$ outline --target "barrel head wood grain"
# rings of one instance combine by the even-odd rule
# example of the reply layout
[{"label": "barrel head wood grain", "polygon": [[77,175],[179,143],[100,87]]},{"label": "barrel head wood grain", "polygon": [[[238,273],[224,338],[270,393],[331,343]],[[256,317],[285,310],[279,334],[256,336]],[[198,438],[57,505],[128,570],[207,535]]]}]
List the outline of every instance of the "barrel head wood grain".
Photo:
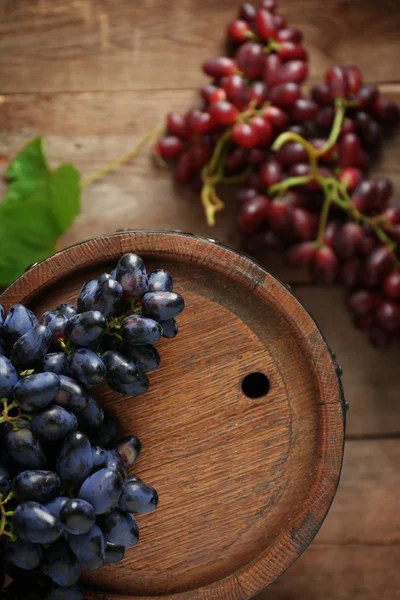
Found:
[{"label": "barrel head wood grain", "polygon": [[[138,398],[121,397],[104,386],[93,390],[107,410],[119,416],[125,431],[139,436],[144,448],[133,472],[156,487],[161,498],[157,511],[139,518],[141,533],[140,545],[130,550],[122,564],[83,575],[90,590],[88,597],[100,600],[246,600],[274,581],[304,552],[323,522],[337,489],[343,456],[344,424],[343,399],[335,366],[328,347],[313,320],[287,287],[249,258],[211,240],[177,232],[143,232],[123,231],[73,246],[32,267],[5,292],[0,301],[7,307],[17,302],[27,303],[38,315],[61,302],[74,301],[83,282],[110,270],[123,253],[132,251],[142,255],[148,268],[166,267],[174,277],[175,289],[185,296],[186,310],[178,319],[180,332],[176,339],[160,342],[161,368],[150,374],[150,392]],[[254,386],[245,395],[241,383],[251,373],[262,373],[269,381],[269,391],[254,399]]]}]

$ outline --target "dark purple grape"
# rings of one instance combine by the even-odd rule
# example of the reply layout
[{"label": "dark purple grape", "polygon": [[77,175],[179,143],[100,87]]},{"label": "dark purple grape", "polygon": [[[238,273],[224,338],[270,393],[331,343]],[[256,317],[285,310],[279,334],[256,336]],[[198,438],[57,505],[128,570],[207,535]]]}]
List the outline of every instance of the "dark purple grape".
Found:
[{"label": "dark purple grape", "polygon": [[132,513],[143,514],[153,511],[158,506],[158,495],[155,489],[147,485],[139,478],[135,476],[129,476],[124,483],[122,493],[119,501],[119,505],[122,510]]},{"label": "dark purple grape", "polygon": [[337,256],[342,260],[347,260],[358,254],[364,233],[362,227],[354,223],[348,222],[343,225],[337,234],[335,241],[334,248]]},{"label": "dark purple grape", "polygon": [[106,369],[103,362],[95,352],[87,348],[81,348],[73,351],[69,357],[69,372],[71,377],[77,380],[89,389],[98,385],[105,379]]},{"label": "dark purple grape", "polygon": [[34,313],[21,304],[16,304],[10,308],[4,321],[3,328],[3,335],[10,344],[14,344],[17,340],[34,326],[38,324],[37,318]]},{"label": "dark purple grape", "polygon": [[91,446],[88,437],[84,434],[80,432],[75,432],[66,437],[61,448],[57,461],[57,472],[63,483],[71,484],[78,488],[85,480],[91,472],[93,468],[93,460]]},{"label": "dark purple grape", "polygon": [[162,269],[158,269],[151,272],[148,277],[148,292],[156,292],[160,291],[171,292],[173,291],[173,281],[172,277],[166,270]]},{"label": "dark purple grape", "polygon": [[9,359],[4,356],[0,355],[0,398],[11,398],[13,389],[19,380],[18,375],[13,365]]},{"label": "dark purple grape", "polygon": [[27,571],[35,569],[41,564],[42,558],[42,549],[41,545],[19,539],[14,542],[9,541],[8,539],[5,545],[5,553],[7,560],[17,567]]},{"label": "dark purple grape", "polygon": [[119,508],[115,508],[112,512],[102,516],[98,519],[98,523],[102,531],[106,541],[128,548],[135,546],[139,540],[139,528],[134,518],[131,514],[124,512]]},{"label": "dark purple grape", "polygon": [[31,500],[39,503],[44,504],[55,498],[59,495],[61,483],[57,474],[50,471],[36,470],[28,470],[20,473],[13,479],[12,486],[16,499],[19,504]]},{"label": "dark purple grape", "polygon": [[54,403],[76,414],[86,409],[89,403],[89,397],[83,386],[70,377],[61,375],[59,376],[60,382],[60,389],[55,398]]},{"label": "dark purple grape", "polygon": [[368,257],[364,266],[363,275],[363,282],[369,286],[375,286],[382,282],[392,269],[394,257],[391,251],[386,247],[380,246],[373,250]]},{"label": "dark purple grape", "polygon": [[0,331],[2,327],[3,326],[5,313],[4,308],[1,304],[0,307]]},{"label": "dark purple grape", "polygon": [[72,499],[65,503],[60,512],[60,520],[67,532],[74,535],[81,535],[87,533],[92,528],[96,521],[96,517],[92,505],[81,499]]},{"label": "dark purple grape", "polygon": [[102,468],[105,468],[107,464],[108,457],[107,450],[99,446],[93,446],[92,449],[93,467],[93,471],[96,471]]},{"label": "dark purple grape", "polygon": [[332,249],[327,245],[316,250],[312,261],[310,264],[310,270],[314,282],[321,284],[332,285],[335,281],[338,275],[339,263]]},{"label": "dark purple grape", "polygon": [[21,379],[15,386],[13,390],[14,396],[22,410],[26,412],[35,412],[45,407],[56,398],[60,390],[61,383],[59,375],[48,373],[41,373],[30,375]]},{"label": "dark purple grape", "polygon": [[176,319],[170,319],[168,320],[159,322],[162,328],[163,332],[162,336],[168,339],[173,339],[178,333],[178,326],[175,320]]},{"label": "dark purple grape", "polygon": [[141,450],[141,442],[137,437],[133,436],[126,436],[117,441],[116,449],[121,456],[123,460],[124,464],[126,468],[133,465],[133,464],[139,455]]},{"label": "dark purple grape", "polygon": [[33,327],[16,341],[13,347],[11,358],[13,363],[21,369],[29,367],[34,367],[41,363],[49,347],[52,337],[52,333],[50,329],[44,325],[38,324]]},{"label": "dark purple grape", "polygon": [[110,468],[104,468],[90,475],[83,483],[79,491],[78,497],[86,501],[93,506],[96,514],[103,514],[114,508],[118,502],[121,494],[123,481],[121,477],[117,472]]},{"label": "dark purple grape", "polygon": [[81,347],[88,347],[99,340],[107,328],[107,322],[104,316],[98,311],[88,311],[77,315],[68,320],[65,329],[65,337],[74,345]]},{"label": "dark purple grape", "polygon": [[22,540],[29,541],[33,543],[48,544],[53,542],[60,538],[63,530],[60,521],[50,513],[40,504],[36,502],[29,501],[18,505],[14,512],[12,519],[13,530]]},{"label": "dark purple grape", "polygon": [[[125,342],[130,345],[135,345],[152,344],[158,342],[162,334],[161,326],[153,319],[137,315],[130,315],[122,321],[120,332]],[[158,292],[157,294],[165,293],[170,294],[167,292]]]},{"label": "dark purple grape", "polygon": [[8,495],[11,490],[11,481],[10,474],[6,467],[0,464],[0,500],[5,499]]},{"label": "dark purple grape", "polygon": [[88,533],[70,537],[70,546],[77,558],[81,566],[88,571],[94,571],[99,569],[103,565],[105,556],[105,542],[103,534],[100,528],[95,524]]},{"label": "dark purple grape", "polygon": [[68,375],[68,363],[67,356],[62,352],[57,352],[55,353],[50,353],[45,355],[42,362],[42,370],[45,372],[50,372],[54,373],[58,375]]},{"label": "dark purple grape", "polygon": [[120,475],[121,478],[124,482],[126,475],[125,465],[122,455],[115,449],[107,451],[107,460],[106,467],[111,469]]},{"label": "dark purple grape", "polygon": [[67,541],[60,539],[49,546],[43,553],[43,561],[41,565],[41,569],[46,576],[59,586],[66,587],[71,586],[78,582],[80,575],[80,568],[79,563],[75,555],[71,550]]},{"label": "dark purple grape", "polygon": [[105,564],[116,564],[120,562],[124,559],[125,553],[125,547],[118,544],[113,544],[110,542],[106,542],[105,553]]},{"label": "dark purple grape", "polygon": [[126,344],[121,351],[131,360],[144,372],[149,372],[158,368],[160,364],[160,355],[154,346],[150,344],[137,346],[133,346]]},{"label": "dark purple grape", "polygon": [[[184,300],[182,296],[173,292],[152,292],[144,295],[142,299],[142,308],[144,316],[157,321],[164,321],[177,317],[184,309]],[[153,343],[150,339],[148,343]]]},{"label": "dark purple grape", "polygon": [[27,469],[43,469],[46,465],[46,457],[42,448],[39,442],[28,427],[14,431],[14,430],[9,431],[6,436],[6,448],[9,456],[18,466]]},{"label": "dark purple grape", "polygon": [[70,500],[68,497],[62,496],[60,496],[56,498],[45,504],[45,509],[49,512],[54,516],[59,519],[61,510],[66,503]]},{"label": "dark purple grape", "polygon": [[104,419],[104,412],[97,402],[94,398],[89,398],[88,405],[81,411],[77,415],[79,429],[85,431],[89,434],[98,429],[101,425]]},{"label": "dark purple grape", "polygon": [[119,302],[123,293],[122,285],[117,281],[110,278],[98,282],[97,288],[94,294],[92,305],[91,309],[101,312],[106,317],[112,316],[116,311]]},{"label": "dark purple grape", "polygon": [[68,319],[69,319],[74,316],[78,313],[78,311],[76,307],[70,304],[66,303],[57,306],[55,310],[63,315]]},{"label": "dark purple grape", "polygon": [[38,440],[45,442],[52,442],[61,440],[76,430],[78,426],[78,421],[76,416],[59,405],[52,405],[47,407],[42,411],[34,416],[31,422],[31,430]]},{"label": "dark purple grape", "polygon": [[379,305],[381,300],[380,296],[376,292],[360,289],[355,292],[348,297],[346,301],[346,305],[351,314],[357,317],[364,317],[368,315],[374,314],[376,310]]},{"label": "dark purple grape", "polygon": [[149,382],[148,378],[144,372],[140,372],[139,379],[134,383],[124,383],[115,381],[109,382],[109,386],[115,391],[125,395],[134,397],[143,394],[147,392],[149,386]]},{"label": "dark purple grape", "polygon": [[106,378],[109,383],[117,382],[118,383],[130,384],[135,383],[138,379],[140,374],[137,365],[124,355],[121,353],[112,351],[108,351],[101,356],[106,369]]},{"label": "dark purple grape", "polygon": [[51,330],[52,334],[52,340],[54,344],[59,340],[64,338],[64,334],[65,326],[68,320],[68,318],[57,310],[52,310],[44,313],[41,318],[40,323],[46,326]]},{"label": "dark purple grape", "polygon": [[93,302],[95,293],[98,287],[98,283],[97,279],[93,279],[84,283],[79,293],[77,300],[77,307],[78,313],[82,313],[93,310]]},{"label": "dark purple grape", "polygon": [[146,270],[142,259],[135,254],[124,254],[118,262],[116,273],[116,280],[122,285],[124,297],[129,299],[138,300],[148,291],[148,282]]},{"label": "dark purple grape", "polygon": [[118,437],[120,433],[121,428],[120,423],[117,417],[111,414],[105,414],[103,422],[95,434],[91,439],[93,446],[100,446],[106,448],[110,447],[115,441]]}]

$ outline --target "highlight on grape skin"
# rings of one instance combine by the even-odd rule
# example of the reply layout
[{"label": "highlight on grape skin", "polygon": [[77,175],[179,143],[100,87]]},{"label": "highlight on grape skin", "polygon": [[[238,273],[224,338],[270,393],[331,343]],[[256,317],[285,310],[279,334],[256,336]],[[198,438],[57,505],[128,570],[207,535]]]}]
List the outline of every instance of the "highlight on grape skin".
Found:
[{"label": "highlight on grape skin", "polygon": [[[27,308],[21,305],[10,307],[7,314],[0,305],[0,437],[5,449],[0,467],[0,557],[5,557],[14,568],[35,573],[35,582],[43,598],[84,598],[79,583],[81,569],[97,570],[104,564],[116,564],[124,559],[126,549],[136,546],[139,540],[139,527],[128,505],[142,514],[155,509],[159,494],[150,486],[133,484],[133,476],[128,474],[142,450],[139,437],[123,431],[117,418],[101,405],[101,386],[108,386],[120,402],[127,395],[133,398],[146,392],[151,384],[147,374],[158,368],[168,344],[167,339],[177,336],[178,328],[175,318],[183,309],[184,299],[173,291],[173,277],[164,269],[155,269],[148,276],[144,261],[135,254],[125,254],[119,261],[116,268],[83,285],[75,305],[65,302],[46,312],[39,319]],[[29,595],[22,577],[9,585],[10,593]],[[152,345],[161,341],[162,337],[166,339],[159,351]],[[146,308],[153,314],[151,318],[144,315]],[[125,482],[131,482],[128,496]],[[142,300],[147,295],[151,303]]]}]

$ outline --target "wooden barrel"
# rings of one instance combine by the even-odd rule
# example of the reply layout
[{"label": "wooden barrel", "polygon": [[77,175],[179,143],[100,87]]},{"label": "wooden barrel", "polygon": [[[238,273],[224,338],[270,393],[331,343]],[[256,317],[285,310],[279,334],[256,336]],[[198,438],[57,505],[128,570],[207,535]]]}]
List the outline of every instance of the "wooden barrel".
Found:
[{"label": "wooden barrel", "polygon": [[320,528],[338,487],[343,454],[345,411],[337,365],[314,321],[288,288],[252,260],[214,241],[178,232],[144,232],[126,231],[93,239],[67,249],[32,267],[4,292],[1,301],[7,308],[18,301],[27,304],[38,315],[61,302],[75,301],[81,283],[111,269],[123,253],[135,252],[144,258],[147,268],[167,268],[173,276],[176,290],[185,296],[186,309],[178,319],[180,334],[174,339],[160,342],[161,367],[150,375],[150,389],[143,397],[122,399],[105,386],[96,389],[94,393],[107,409],[120,417],[125,432],[132,432],[142,440],[143,450],[133,471],[156,488],[161,496],[158,510],[138,518],[141,531],[140,544],[128,551],[123,563],[83,575],[91,597],[100,600],[246,600],[275,580],[303,553]]}]

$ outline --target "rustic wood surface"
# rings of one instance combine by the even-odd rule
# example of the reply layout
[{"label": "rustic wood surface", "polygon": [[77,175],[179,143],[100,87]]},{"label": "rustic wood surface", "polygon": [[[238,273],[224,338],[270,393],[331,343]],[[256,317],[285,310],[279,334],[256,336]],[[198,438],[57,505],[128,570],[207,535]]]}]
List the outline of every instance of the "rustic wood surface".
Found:
[{"label": "rustic wood surface", "polygon": [[[72,247],[31,268],[0,297],[5,309],[18,301],[27,305],[39,315],[60,303],[74,301],[83,282],[109,270],[124,251],[139,252],[150,271],[161,264],[174,274],[174,288],[184,295],[186,308],[178,320],[181,334],[171,342],[165,340],[159,344],[162,366],[150,375],[150,391],[134,400],[111,391],[106,384],[93,392],[108,410],[119,417],[125,435],[132,432],[140,438],[144,448],[133,472],[153,484],[160,494],[161,504],[151,518],[138,519],[141,527],[140,553],[136,548],[127,552],[124,563],[84,575],[84,579],[113,598],[113,593],[148,600],[152,597],[186,600],[246,600],[274,580],[298,558],[316,535],[336,492],[342,463],[344,435],[344,403],[332,355],[311,317],[287,288],[260,267],[226,247],[201,238],[175,233],[118,233]],[[271,389],[257,398],[249,398],[242,389],[242,380],[251,373],[264,373]]]},{"label": "rustic wood surface", "polygon": [[[71,160],[86,176],[127,150],[158,123],[167,111],[184,109],[196,100],[195,90],[205,80],[198,66],[205,57],[220,53],[225,27],[235,14],[237,4],[231,0],[169,0],[0,0],[0,167],[5,165],[20,147],[33,136],[44,134],[52,164]],[[264,264],[286,281],[297,281],[296,292],[316,319],[344,369],[344,385],[351,408],[348,417],[348,441],[342,488],[325,525],[309,550],[288,573],[259,597],[265,600],[320,600],[395,598],[400,584],[398,515],[394,507],[400,490],[393,465],[399,464],[399,347],[381,353],[369,348],[363,335],[353,330],[343,308],[341,291],[305,285],[306,275],[285,270],[278,256],[261,256]],[[326,67],[336,61],[359,64],[367,80],[379,82],[386,96],[400,101],[400,57],[398,34],[400,27],[400,5],[398,0],[281,0],[281,11],[293,25],[302,27],[311,57],[312,80],[318,80]],[[187,190],[174,187],[168,173],[156,167],[146,151],[130,164],[84,190],[82,214],[62,241],[63,246],[123,227],[148,228],[176,228],[218,238],[234,247],[238,245],[233,219],[236,207],[229,205],[213,231],[206,227],[197,197]],[[386,147],[376,172],[384,173],[394,180],[400,200],[399,136],[395,137]]]}]

